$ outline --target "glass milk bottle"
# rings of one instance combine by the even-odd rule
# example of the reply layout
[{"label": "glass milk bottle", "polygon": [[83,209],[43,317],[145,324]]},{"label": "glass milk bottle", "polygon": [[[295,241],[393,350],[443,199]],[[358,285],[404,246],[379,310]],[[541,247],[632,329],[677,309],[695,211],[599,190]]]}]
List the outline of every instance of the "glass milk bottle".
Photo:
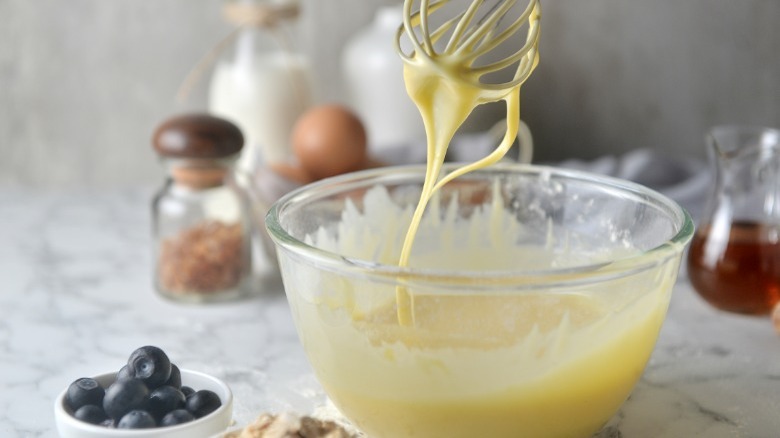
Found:
[{"label": "glass milk bottle", "polygon": [[366,125],[371,152],[375,155],[381,157],[390,149],[416,142],[424,142],[425,136],[424,127],[419,112],[406,92],[403,76],[403,63],[395,49],[395,41],[399,26],[402,21],[402,5],[380,7],[371,24],[354,35],[346,44],[341,60],[345,86],[350,106],[355,110]]},{"label": "glass milk bottle", "polygon": [[251,284],[251,222],[247,196],[235,181],[233,167],[243,145],[243,136],[237,127],[228,121],[204,114],[192,114],[169,119],[158,127],[153,136],[153,146],[163,162],[168,174],[167,181],[153,200],[154,273],[156,290],[163,296],[176,301],[203,302],[233,299],[249,294]]},{"label": "glass milk bottle", "polygon": [[293,50],[286,27],[298,16],[299,7],[296,1],[231,0],[224,4],[225,19],[238,27],[232,49],[216,64],[209,88],[209,110],[213,114],[234,122],[244,133],[246,140],[245,147],[238,165],[240,170],[250,174],[267,164],[287,161],[291,158],[290,133],[296,120],[310,104],[310,68],[307,59]]}]

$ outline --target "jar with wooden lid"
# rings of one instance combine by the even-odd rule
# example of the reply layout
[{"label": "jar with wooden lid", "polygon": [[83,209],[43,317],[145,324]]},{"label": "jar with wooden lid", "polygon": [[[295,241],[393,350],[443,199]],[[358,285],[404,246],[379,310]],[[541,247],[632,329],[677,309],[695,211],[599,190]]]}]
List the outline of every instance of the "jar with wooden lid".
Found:
[{"label": "jar with wooden lid", "polygon": [[250,291],[252,274],[251,251],[252,221],[248,197],[235,178],[234,165],[242,150],[244,139],[240,130],[231,122],[206,114],[189,114],[172,118],[161,124],[154,133],[152,142],[168,173],[166,183],[155,196],[153,202],[154,272],[155,287],[161,295],[177,301],[200,302],[227,300],[247,295]]}]

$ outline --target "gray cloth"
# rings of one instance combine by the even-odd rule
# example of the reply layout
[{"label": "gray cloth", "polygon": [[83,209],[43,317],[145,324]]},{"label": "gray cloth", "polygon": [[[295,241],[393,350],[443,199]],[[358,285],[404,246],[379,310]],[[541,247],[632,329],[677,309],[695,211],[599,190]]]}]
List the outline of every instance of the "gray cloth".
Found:
[{"label": "gray cloth", "polygon": [[692,159],[680,159],[676,157],[664,156],[650,149],[637,149],[620,156],[606,156],[592,161],[568,160],[556,164],[561,167],[582,170],[615,177],[635,182],[655,190],[676,201],[691,214],[694,220],[698,219],[702,213],[712,184],[709,170],[705,162]]}]

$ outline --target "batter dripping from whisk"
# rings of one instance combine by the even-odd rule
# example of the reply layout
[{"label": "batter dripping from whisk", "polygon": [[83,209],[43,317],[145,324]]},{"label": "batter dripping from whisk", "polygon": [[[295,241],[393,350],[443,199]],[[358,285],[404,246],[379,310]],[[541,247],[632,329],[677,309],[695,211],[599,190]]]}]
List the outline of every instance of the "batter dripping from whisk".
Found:
[{"label": "batter dripping from whisk", "polygon": [[[420,11],[412,12],[414,0],[404,0],[403,26],[399,29],[396,40],[396,48],[404,62],[404,78],[407,92],[418,108],[423,119],[427,138],[427,169],[421,195],[403,244],[399,266],[407,267],[415,236],[427,204],[437,190],[451,180],[468,172],[491,165],[503,158],[513,143],[518,131],[520,88],[538,64],[538,45],[540,30],[540,0],[531,0],[524,12],[507,27],[499,31],[499,23],[515,4],[517,0],[502,0],[480,20],[474,20],[485,0],[476,0],[465,10],[432,31],[429,26],[429,16],[446,4],[448,0],[432,3],[428,0],[420,0]],[[448,147],[457,130],[476,107],[482,104],[504,100],[507,108],[507,127],[503,139],[494,151],[482,159],[459,168],[442,177],[441,171]],[[515,34],[528,22],[528,28],[525,43],[520,49],[502,60],[479,66],[475,64],[477,60],[495,49]],[[400,286],[396,293],[399,325],[413,325],[412,298],[407,289]],[[482,82],[483,76],[509,68],[517,64],[512,81],[496,84]],[[400,40],[404,32],[411,42],[413,51],[408,55],[401,49]],[[445,34],[450,36],[445,48],[438,52],[434,46]]]}]

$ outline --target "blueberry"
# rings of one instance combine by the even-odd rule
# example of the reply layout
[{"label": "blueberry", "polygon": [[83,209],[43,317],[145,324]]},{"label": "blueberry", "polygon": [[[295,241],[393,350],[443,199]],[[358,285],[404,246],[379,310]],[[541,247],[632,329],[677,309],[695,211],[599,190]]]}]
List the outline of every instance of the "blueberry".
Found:
[{"label": "blueberry", "polygon": [[116,428],[116,423],[113,419],[109,418],[100,423],[100,426],[107,428]]},{"label": "blueberry", "polygon": [[127,364],[133,377],[142,381],[146,384],[148,388],[156,388],[162,385],[170,378],[171,372],[171,364],[169,358],[162,349],[152,346],[145,346],[135,350],[130,356]]},{"label": "blueberry", "polygon": [[180,370],[175,364],[171,364],[171,373],[169,379],[163,385],[171,386],[178,389],[182,387],[181,374]]},{"label": "blueberry", "polygon": [[71,409],[75,411],[81,407],[87,405],[96,405],[101,406],[105,392],[104,390],[97,381],[91,378],[80,378],[75,381],[68,387],[66,399]]},{"label": "blueberry", "polygon": [[163,417],[159,425],[162,427],[172,426],[189,422],[195,420],[195,416],[185,409],[177,409],[170,412]]},{"label": "blueberry", "polygon": [[180,390],[185,396],[185,398],[195,393],[195,390],[192,388],[188,386],[182,386],[180,389]]},{"label": "blueberry", "polygon": [[91,404],[81,406],[81,407],[75,411],[74,416],[76,419],[92,424],[99,424],[108,419],[104,411],[101,407]]},{"label": "blueberry", "polygon": [[149,392],[146,386],[142,381],[135,379],[128,379],[116,381],[107,389],[103,401],[103,408],[107,415],[115,420],[122,418],[125,414],[133,410],[139,409],[144,407]]},{"label": "blueberry", "polygon": [[186,398],[186,409],[190,412],[197,418],[203,417],[214,411],[221,406],[221,401],[218,395],[212,391],[208,390],[201,390],[192,394]]},{"label": "blueberry", "polygon": [[133,410],[122,416],[117,425],[117,429],[132,429],[155,428],[157,425],[152,415],[145,411],[141,410]]},{"label": "blueberry", "polygon": [[116,376],[116,380],[125,380],[133,378],[133,376],[131,373],[131,368],[126,365],[119,370],[119,371]]},{"label": "blueberry", "polygon": [[152,414],[155,418],[159,420],[171,411],[178,409],[183,408],[185,404],[185,395],[179,390],[171,386],[162,386],[150,392],[147,402],[147,411]]}]

